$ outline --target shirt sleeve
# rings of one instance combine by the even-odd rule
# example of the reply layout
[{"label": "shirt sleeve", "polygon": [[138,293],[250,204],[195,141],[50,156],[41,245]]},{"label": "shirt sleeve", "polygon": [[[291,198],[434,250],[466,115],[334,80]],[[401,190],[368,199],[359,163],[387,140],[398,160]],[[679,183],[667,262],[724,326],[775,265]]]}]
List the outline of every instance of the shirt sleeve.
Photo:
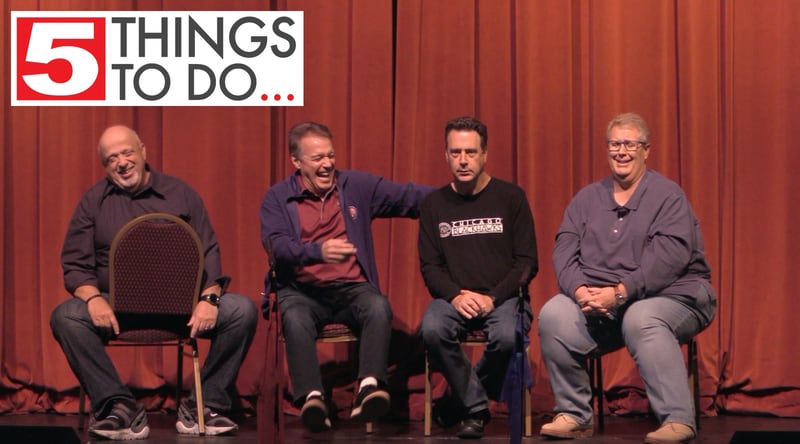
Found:
[{"label": "shirt sleeve", "polygon": [[582,271],[580,265],[581,234],[583,230],[578,201],[573,199],[565,211],[563,220],[556,237],[552,258],[560,291],[564,294],[574,298],[575,289],[586,284],[588,280]]},{"label": "shirt sleeve", "polygon": [[404,183],[399,183],[390,181],[378,176],[374,176],[374,192],[371,199],[372,213],[373,217],[404,217],[415,218],[419,217],[420,209],[426,195],[434,189],[428,186],[414,184],[410,182]]},{"label": "shirt sleeve", "polygon": [[421,272],[425,283],[431,295],[435,298],[441,298],[449,301],[459,294],[461,288],[450,277],[447,266],[446,260],[442,251],[439,239],[438,225],[433,208],[435,200],[430,198],[423,201],[420,217],[418,240],[418,247]]},{"label": "shirt sleeve", "polygon": [[203,288],[207,288],[215,284],[222,286],[222,293],[224,293],[231,279],[229,276],[223,275],[222,270],[221,255],[219,245],[206,208],[199,194],[187,186],[186,197],[190,214],[190,224],[196,231],[202,242],[205,251]]},{"label": "shirt sleeve", "polygon": [[693,236],[694,220],[689,202],[683,193],[673,193],[666,198],[658,212],[653,219],[653,223],[648,231],[648,241],[643,251],[639,267],[621,279],[628,293],[629,298],[635,299],[657,294],[677,280],[684,273],[691,259],[693,248]]},{"label": "shirt sleeve", "polygon": [[295,235],[287,204],[280,197],[275,188],[271,188],[264,196],[260,210],[260,214],[262,245],[267,253],[275,262],[292,266],[323,262],[321,243],[303,243]]},{"label": "shirt sleeve", "polygon": [[[90,205],[89,193],[86,193],[81,199],[69,223],[62,250],[61,258],[65,288],[71,295],[79,287],[83,285],[90,285],[99,286],[97,272],[94,241],[95,233],[95,220]],[[108,289],[101,289],[102,292]]]},{"label": "shirt sleeve", "polygon": [[514,204],[515,212],[512,225],[513,241],[513,248],[512,252],[513,260],[512,266],[506,275],[490,292],[490,296],[495,297],[495,304],[499,305],[506,300],[517,295],[519,287],[528,284],[538,272],[538,261],[534,222],[531,210],[526,195],[522,192]]}]

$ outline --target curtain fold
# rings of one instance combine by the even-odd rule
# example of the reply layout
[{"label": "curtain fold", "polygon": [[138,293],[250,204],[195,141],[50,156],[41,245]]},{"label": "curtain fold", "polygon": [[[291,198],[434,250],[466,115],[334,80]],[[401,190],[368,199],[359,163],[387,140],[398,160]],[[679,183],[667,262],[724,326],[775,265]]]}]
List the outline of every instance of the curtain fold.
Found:
[{"label": "curtain fold", "polygon": [[[103,176],[95,145],[104,127],[122,123],[138,129],[153,167],[184,179],[202,195],[220,242],[225,271],[234,278],[231,288],[260,304],[267,258],[260,244],[258,209],[265,189],[292,172],[286,138],[289,126],[306,119],[325,123],[333,130],[338,167],[363,169],[390,179],[442,186],[451,179],[443,154],[445,121],[459,115],[474,114],[489,124],[489,173],[525,188],[535,217],[541,268],[530,289],[535,312],[558,290],[550,257],[565,206],[580,188],[609,174],[604,149],[605,125],[616,112],[636,111],[647,119],[652,133],[649,166],[680,183],[701,221],[719,300],[716,320],[698,337],[703,410],[800,417],[800,367],[793,306],[794,255],[800,248],[794,192],[800,188],[797,117],[800,113],[800,59],[795,55],[800,37],[800,3],[789,0],[694,1],[690,0],[537,0],[230,0],[223,5],[230,10],[304,10],[305,106],[294,108],[113,108],[11,108],[8,86],[1,89],[0,205],[2,209],[0,321],[0,413],[54,410],[77,412],[77,383],[49,329],[49,312],[68,296],[61,281],[60,250],[69,219],[81,194]],[[421,418],[422,354],[416,331],[429,297],[418,270],[416,220],[380,220],[373,223],[381,284],[395,311],[391,370],[397,402],[411,418]],[[123,380],[137,388],[152,409],[172,405],[168,389],[177,379],[173,352],[145,349],[131,353],[111,352]],[[2,0],[3,10],[215,10],[223,7],[217,0],[190,0]],[[603,358],[611,408],[619,412],[647,411],[642,382],[626,351]],[[263,321],[236,385],[246,407],[261,387],[267,328]],[[536,411],[550,411],[553,401],[533,322],[530,353]],[[10,82],[10,14],[4,14],[0,36],[4,61],[0,70],[3,86]],[[323,362],[345,360],[345,350],[321,346]]]}]

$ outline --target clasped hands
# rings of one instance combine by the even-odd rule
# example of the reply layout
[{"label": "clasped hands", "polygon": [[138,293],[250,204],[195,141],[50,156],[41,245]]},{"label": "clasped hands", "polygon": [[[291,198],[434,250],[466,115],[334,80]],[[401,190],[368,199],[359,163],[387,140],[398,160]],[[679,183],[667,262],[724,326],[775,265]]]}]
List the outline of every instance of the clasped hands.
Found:
[{"label": "clasped hands", "polygon": [[578,288],[575,293],[575,298],[584,313],[591,316],[611,316],[610,310],[616,306],[615,287],[611,286],[601,287],[590,287],[585,285]]},{"label": "clasped hands", "polygon": [[485,316],[495,308],[492,298],[490,296],[462,289],[459,294],[452,299],[451,304],[461,315],[467,319],[472,319],[478,317]]}]

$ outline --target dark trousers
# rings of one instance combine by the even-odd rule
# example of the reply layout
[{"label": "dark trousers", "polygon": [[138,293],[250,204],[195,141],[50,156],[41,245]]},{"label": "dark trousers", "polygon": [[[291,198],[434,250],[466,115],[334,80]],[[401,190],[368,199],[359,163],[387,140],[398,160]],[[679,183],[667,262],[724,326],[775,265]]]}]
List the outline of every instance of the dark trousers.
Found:
[{"label": "dark trousers", "polygon": [[[428,305],[422,319],[421,328],[422,337],[433,369],[441,372],[447,381],[452,394],[463,406],[465,415],[475,413],[489,408],[489,399],[498,400],[502,387],[509,361],[514,351],[516,318],[518,310],[518,300],[514,298],[507,300],[484,317],[469,319],[464,318],[447,300],[435,299]],[[467,331],[481,327],[487,334],[488,341],[483,354],[474,368],[471,361],[462,348],[460,343]],[[531,325],[532,313],[529,304],[525,301],[523,327],[527,333]]]},{"label": "dark trousers", "polygon": [[[135,400],[131,392],[121,380],[105,348],[105,342],[112,338],[112,331],[107,328],[96,328],[88,314],[87,304],[78,298],[71,298],[58,305],[51,314],[50,326],[56,339],[61,346],[72,370],[86,391],[91,401],[91,409],[96,414],[111,409],[110,401],[118,399]],[[258,322],[258,312],[254,303],[248,297],[226,292],[221,300],[215,329],[197,336],[211,339],[211,345],[201,370],[204,404],[218,411],[229,411],[233,404],[231,394],[235,388],[235,384],[239,369],[252,340]]]},{"label": "dark trousers", "polygon": [[296,404],[302,403],[309,392],[316,390],[324,393],[315,340],[325,323],[340,322],[347,324],[359,338],[359,380],[371,375],[382,383],[386,383],[386,372],[391,334],[392,311],[388,299],[370,283],[344,283],[323,287],[301,286],[297,288],[287,287],[277,291],[278,301],[282,318],[283,335],[285,339],[287,362]]}]

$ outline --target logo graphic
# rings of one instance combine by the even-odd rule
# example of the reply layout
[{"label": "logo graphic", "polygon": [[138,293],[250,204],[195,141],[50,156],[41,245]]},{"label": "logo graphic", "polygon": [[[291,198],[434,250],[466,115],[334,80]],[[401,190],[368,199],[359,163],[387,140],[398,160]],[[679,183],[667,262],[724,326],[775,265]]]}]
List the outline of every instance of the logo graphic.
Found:
[{"label": "logo graphic", "polygon": [[46,11],[11,11],[11,106],[303,106],[303,11],[297,11]]},{"label": "logo graphic", "polygon": [[357,208],[354,206],[348,206],[348,212],[351,218],[351,220],[356,220],[357,218]]},{"label": "logo graphic", "polygon": [[439,223],[440,238],[444,238],[452,235],[453,237],[474,235],[504,233],[503,219],[500,217],[490,217],[488,218],[479,218],[454,221],[450,224],[444,223]]}]

